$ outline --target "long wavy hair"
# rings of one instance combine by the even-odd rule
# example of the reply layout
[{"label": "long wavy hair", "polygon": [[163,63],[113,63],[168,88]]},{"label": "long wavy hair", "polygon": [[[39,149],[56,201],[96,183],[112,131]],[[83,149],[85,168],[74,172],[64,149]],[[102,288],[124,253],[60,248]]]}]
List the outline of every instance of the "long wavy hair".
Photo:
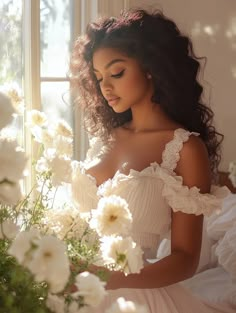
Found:
[{"label": "long wavy hair", "polygon": [[189,37],[181,33],[175,23],[159,11],[149,12],[139,9],[124,12],[117,18],[102,18],[88,25],[85,34],[79,37],[75,43],[71,59],[70,76],[72,84],[78,91],[78,103],[83,107],[85,115],[85,125],[88,132],[96,136],[100,136],[104,139],[108,137],[112,130],[131,120],[132,116],[130,109],[122,113],[115,113],[103,96],[93,70],[92,58],[94,53],[98,48],[105,47],[113,48],[137,60],[145,71],[151,74],[154,87],[154,93],[151,100],[161,107],[164,112],[174,121],[180,124],[188,130],[199,133],[207,148],[211,166],[212,172],[216,173],[220,159],[220,144],[223,139],[223,135],[217,132],[213,124],[213,111],[202,102],[203,87],[198,80],[200,69],[200,61],[206,58],[198,58],[194,53],[192,43]]}]

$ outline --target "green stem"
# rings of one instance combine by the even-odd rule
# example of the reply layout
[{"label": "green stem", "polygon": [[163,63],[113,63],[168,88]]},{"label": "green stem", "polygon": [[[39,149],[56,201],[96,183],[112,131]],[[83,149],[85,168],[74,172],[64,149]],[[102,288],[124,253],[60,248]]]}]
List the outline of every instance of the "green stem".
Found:
[{"label": "green stem", "polygon": [[51,208],[52,210],[53,208],[56,196],[57,190],[58,192],[58,187],[56,187],[53,198]]},{"label": "green stem", "polygon": [[32,216],[31,220],[33,220],[33,222],[31,221],[29,225],[29,226],[33,226],[31,225],[35,224],[34,217],[36,210],[37,207],[40,201],[42,201],[42,196],[43,192],[47,179],[46,177],[43,182],[42,187],[37,198],[35,202],[35,204],[32,211]]}]

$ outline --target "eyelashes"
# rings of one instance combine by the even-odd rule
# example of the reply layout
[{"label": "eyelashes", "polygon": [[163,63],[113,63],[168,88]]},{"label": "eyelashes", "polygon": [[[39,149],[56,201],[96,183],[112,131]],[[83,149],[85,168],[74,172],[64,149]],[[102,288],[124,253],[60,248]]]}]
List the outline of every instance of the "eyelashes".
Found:
[{"label": "eyelashes", "polygon": [[[116,74],[111,75],[112,78],[116,78],[117,79],[122,77],[125,71],[125,69]],[[99,83],[101,83],[103,79],[100,79],[96,81]]]},{"label": "eyelashes", "polygon": [[120,71],[119,73],[112,75],[110,76],[114,78],[119,78],[123,76],[125,70]]}]

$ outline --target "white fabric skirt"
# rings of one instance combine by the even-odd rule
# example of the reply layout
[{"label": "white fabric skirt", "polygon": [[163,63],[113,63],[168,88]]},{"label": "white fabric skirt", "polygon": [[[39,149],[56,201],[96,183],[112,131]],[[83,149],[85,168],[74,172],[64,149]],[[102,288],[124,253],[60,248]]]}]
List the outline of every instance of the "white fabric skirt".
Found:
[{"label": "white fabric skirt", "polygon": [[93,311],[92,309],[91,312],[101,313],[105,313],[106,309],[110,307],[115,300],[120,297],[124,297],[128,301],[133,301],[139,304],[146,305],[150,313],[235,313],[236,310],[232,308],[228,305],[219,304],[212,304],[204,302],[192,294],[185,287],[180,284],[174,284],[163,288],[153,289],[129,289],[123,288],[115,290],[110,290],[101,305]]}]

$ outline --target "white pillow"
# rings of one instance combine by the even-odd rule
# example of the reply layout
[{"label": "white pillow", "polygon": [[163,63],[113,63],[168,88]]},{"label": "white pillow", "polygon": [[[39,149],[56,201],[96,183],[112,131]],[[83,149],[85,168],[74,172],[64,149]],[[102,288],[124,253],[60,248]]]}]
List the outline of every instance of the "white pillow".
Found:
[{"label": "white pillow", "polygon": [[223,266],[223,267],[230,275],[232,279],[236,282],[236,222],[225,234],[224,236],[219,242],[216,248],[216,255],[218,256],[218,260],[219,264]]},{"label": "white pillow", "polygon": [[211,215],[211,216],[206,218],[206,224],[207,232],[209,237],[216,241],[218,241],[223,238],[227,230],[229,230],[236,222],[236,194],[230,194],[224,199],[223,203],[222,210],[220,213]]}]

